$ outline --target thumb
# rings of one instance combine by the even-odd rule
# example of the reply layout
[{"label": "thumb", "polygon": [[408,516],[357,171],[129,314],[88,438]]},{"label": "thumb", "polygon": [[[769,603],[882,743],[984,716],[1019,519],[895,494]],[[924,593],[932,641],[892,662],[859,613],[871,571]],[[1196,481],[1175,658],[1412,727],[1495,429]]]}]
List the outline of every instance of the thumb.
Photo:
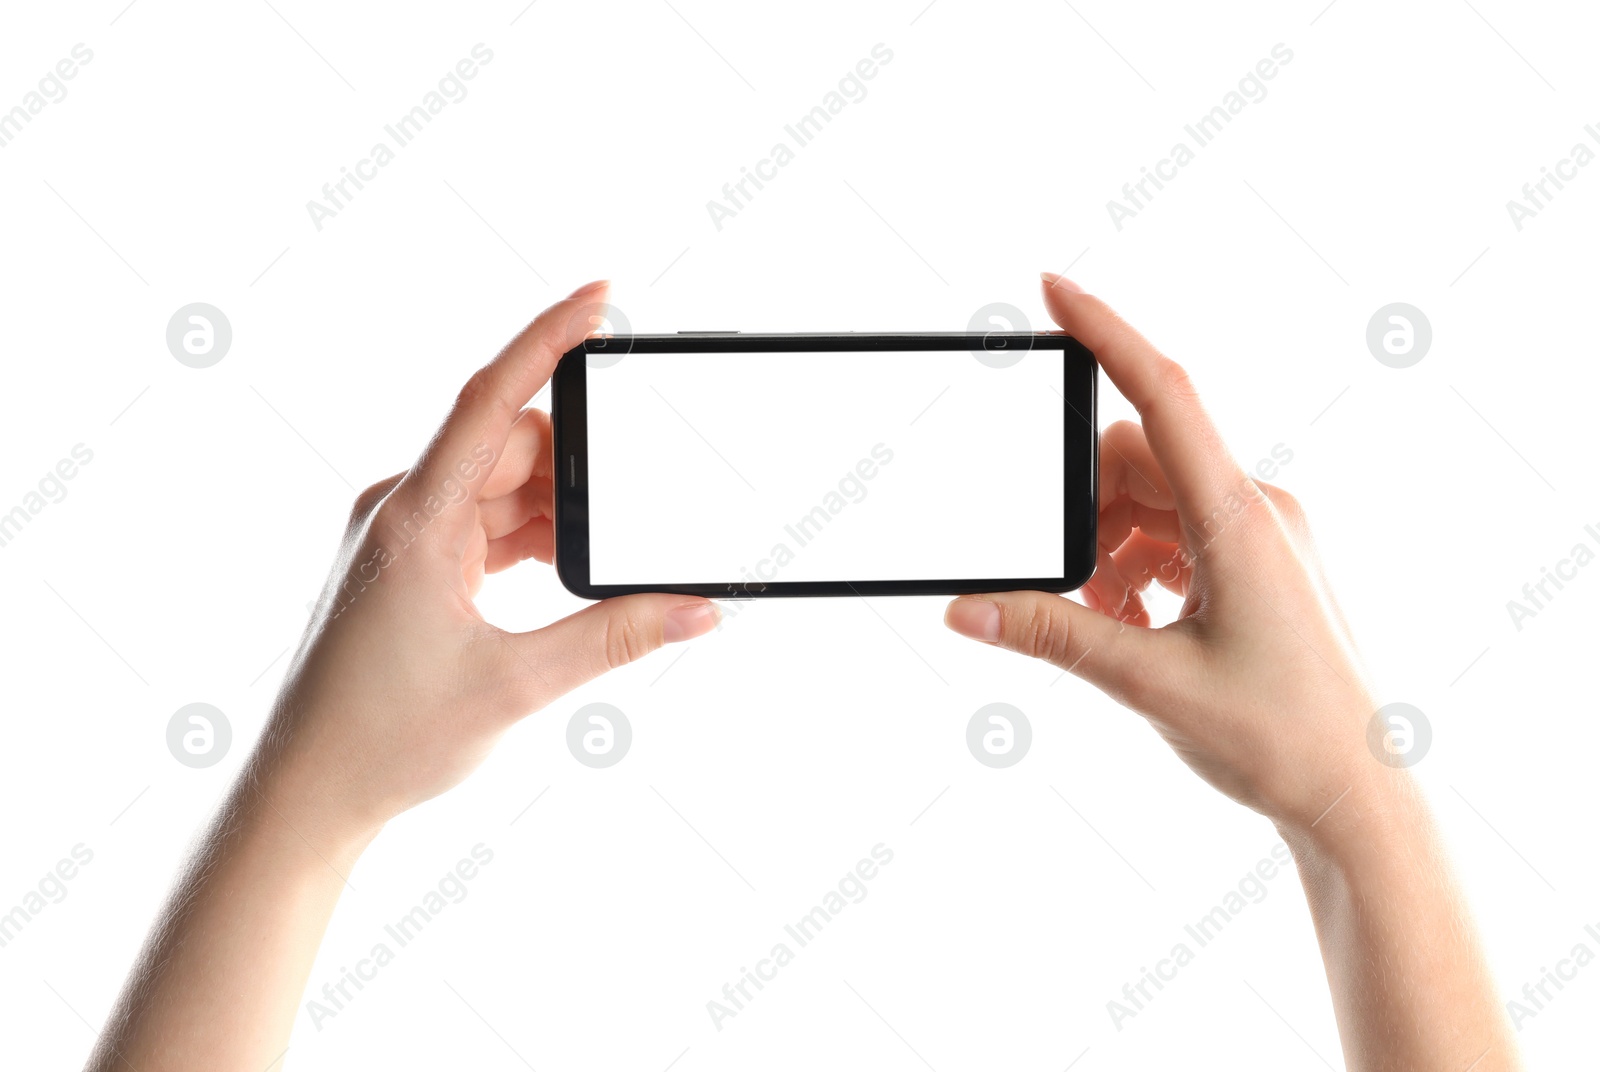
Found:
[{"label": "thumb", "polygon": [[689,640],[713,630],[722,616],[714,603],[702,598],[679,595],[645,594],[613,598],[593,605],[538,630],[507,636],[510,643],[522,659],[539,671],[544,704],[589,681],[651,653],[665,644]]},{"label": "thumb", "polygon": [[947,606],[945,624],[960,635],[1051,663],[1084,679],[1119,700],[1128,697],[1148,666],[1146,659],[1153,638],[1149,630],[1125,623],[1060,596],[1035,591],[960,597]]}]

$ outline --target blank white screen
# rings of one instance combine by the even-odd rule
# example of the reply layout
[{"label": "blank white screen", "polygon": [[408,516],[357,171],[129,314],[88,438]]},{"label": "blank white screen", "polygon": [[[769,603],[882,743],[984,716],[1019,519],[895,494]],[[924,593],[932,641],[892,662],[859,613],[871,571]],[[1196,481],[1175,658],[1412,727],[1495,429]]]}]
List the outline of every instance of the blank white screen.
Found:
[{"label": "blank white screen", "polygon": [[968,350],[804,353],[629,354],[613,366],[587,369],[591,583],[629,585],[795,581],[924,580],[1061,577],[1064,570],[1064,360],[1060,351],[1031,351],[1017,364],[1000,370],[980,363]]}]

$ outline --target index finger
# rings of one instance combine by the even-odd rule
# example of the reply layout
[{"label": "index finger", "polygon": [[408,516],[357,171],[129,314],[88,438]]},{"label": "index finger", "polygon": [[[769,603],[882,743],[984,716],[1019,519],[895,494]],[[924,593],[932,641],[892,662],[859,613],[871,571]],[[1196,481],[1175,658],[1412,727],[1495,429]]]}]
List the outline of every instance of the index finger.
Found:
[{"label": "index finger", "polygon": [[1205,411],[1184,369],[1163,355],[1101,300],[1082,292],[1077,285],[1054,273],[1043,273],[1045,300],[1053,319],[1090,350],[1118,389],[1137,409],[1152,452],[1171,485],[1180,518],[1191,524],[1207,519],[1229,499],[1237,497],[1247,479]]},{"label": "index finger", "polygon": [[[493,360],[478,370],[461,390],[452,409],[409,476],[432,488],[444,481],[461,479],[473,496],[481,489],[499,458],[523,407],[549,379],[562,355],[592,334],[604,306],[609,283],[601,280],[580,288],[567,298],[548,308],[523,329]],[[587,309],[596,315],[583,315]]]}]

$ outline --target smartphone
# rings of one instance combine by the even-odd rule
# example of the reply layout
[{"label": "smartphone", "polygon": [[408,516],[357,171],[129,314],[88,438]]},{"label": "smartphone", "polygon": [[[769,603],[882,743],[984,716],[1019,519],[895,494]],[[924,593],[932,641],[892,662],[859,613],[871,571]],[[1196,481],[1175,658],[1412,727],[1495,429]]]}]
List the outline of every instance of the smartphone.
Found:
[{"label": "smartphone", "polygon": [[564,355],[552,379],[556,569],[567,590],[590,600],[646,591],[728,598],[960,594],[1013,590],[1070,591],[1089,579],[1096,563],[1098,445],[1096,360],[1086,348],[1066,335],[1018,332],[911,334],[703,334],[594,336]]}]

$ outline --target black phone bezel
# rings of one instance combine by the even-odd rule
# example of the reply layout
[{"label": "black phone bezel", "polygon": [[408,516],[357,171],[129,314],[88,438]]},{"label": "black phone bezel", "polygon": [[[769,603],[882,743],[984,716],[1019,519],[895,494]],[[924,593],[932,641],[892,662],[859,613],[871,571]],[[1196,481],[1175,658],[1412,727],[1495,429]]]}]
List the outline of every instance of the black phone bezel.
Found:
[{"label": "black phone bezel", "polygon": [[[1062,593],[1078,588],[1092,576],[1096,564],[1098,501],[1097,365],[1092,352],[1065,334],[1016,332],[948,333],[743,334],[730,331],[668,335],[594,336],[563,355],[552,377],[555,567],[561,583],[577,597],[596,600],[633,593],[654,592],[732,599],[802,596],[953,595],[1022,590]],[[1064,456],[1072,463],[1064,466],[1064,575],[1060,577],[970,579],[711,582],[594,585],[590,583],[587,448],[587,357],[590,353],[625,360],[649,354],[933,350],[951,350],[996,351],[1018,348],[1061,351],[1064,362]],[[967,489],[969,508],[979,508],[980,489]]]}]

